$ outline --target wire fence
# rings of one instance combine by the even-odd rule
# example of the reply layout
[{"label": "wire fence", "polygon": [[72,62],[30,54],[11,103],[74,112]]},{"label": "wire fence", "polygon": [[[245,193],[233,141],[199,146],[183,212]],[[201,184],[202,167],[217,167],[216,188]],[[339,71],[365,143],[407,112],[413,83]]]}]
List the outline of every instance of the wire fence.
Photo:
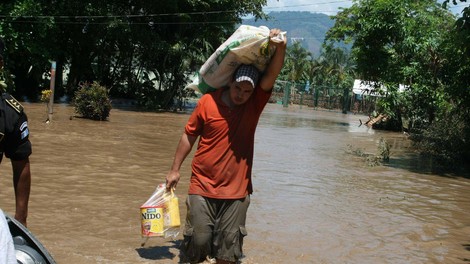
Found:
[{"label": "wire fence", "polygon": [[359,113],[368,115],[375,110],[376,101],[377,97],[360,95],[352,93],[352,85],[350,89],[345,89],[332,86],[319,86],[302,84],[283,81],[277,81],[271,98],[271,103],[283,104],[284,108],[294,104],[296,105],[305,106],[317,109],[321,109],[336,110],[344,112],[348,112]]}]

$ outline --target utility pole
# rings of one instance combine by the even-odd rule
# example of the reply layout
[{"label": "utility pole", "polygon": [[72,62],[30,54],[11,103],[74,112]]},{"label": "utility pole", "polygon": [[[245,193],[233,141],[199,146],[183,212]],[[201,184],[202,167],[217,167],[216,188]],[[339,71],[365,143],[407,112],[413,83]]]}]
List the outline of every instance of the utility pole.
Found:
[{"label": "utility pole", "polygon": [[50,89],[51,93],[48,105],[48,118],[46,122],[47,123],[49,123],[51,121],[52,121],[53,108],[54,96],[55,78],[56,72],[56,61],[52,61],[51,64],[51,70],[50,85]]}]

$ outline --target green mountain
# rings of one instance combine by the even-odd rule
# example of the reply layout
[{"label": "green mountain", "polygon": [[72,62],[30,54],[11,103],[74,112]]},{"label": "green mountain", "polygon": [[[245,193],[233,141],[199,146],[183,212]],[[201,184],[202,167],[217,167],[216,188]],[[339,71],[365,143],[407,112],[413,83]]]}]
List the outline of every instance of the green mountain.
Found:
[{"label": "green mountain", "polygon": [[334,20],[327,15],[319,13],[288,11],[283,11],[279,12],[269,12],[270,19],[268,21],[262,20],[255,21],[254,19],[244,19],[242,24],[257,26],[265,26],[269,28],[278,28],[284,31],[287,31],[288,41],[288,45],[292,44],[295,41],[300,41],[305,48],[311,52],[314,56],[318,56],[327,31],[334,25]]}]

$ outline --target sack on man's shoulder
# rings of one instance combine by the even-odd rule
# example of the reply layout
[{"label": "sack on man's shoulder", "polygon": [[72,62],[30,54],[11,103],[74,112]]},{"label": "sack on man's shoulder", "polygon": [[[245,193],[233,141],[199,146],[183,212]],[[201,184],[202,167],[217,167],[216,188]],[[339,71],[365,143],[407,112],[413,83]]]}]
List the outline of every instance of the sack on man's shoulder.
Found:
[{"label": "sack on man's shoulder", "polygon": [[233,74],[238,67],[242,64],[250,64],[255,66],[260,72],[264,71],[275,51],[275,47],[269,45],[269,37],[270,29],[264,26],[259,27],[247,25],[242,25],[222,44],[216,50],[201,67],[195,80],[187,87],[203,93],[203,94],[228,85]]}]

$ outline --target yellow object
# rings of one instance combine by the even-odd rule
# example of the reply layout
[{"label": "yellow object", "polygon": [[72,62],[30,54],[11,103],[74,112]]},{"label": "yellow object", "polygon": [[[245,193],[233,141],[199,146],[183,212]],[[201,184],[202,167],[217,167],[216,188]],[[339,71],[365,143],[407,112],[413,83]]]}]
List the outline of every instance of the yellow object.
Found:
[{"label": "yellow object", "polygon": [[53,92],[49,89],[47,90],[42,90],[41,94],[41,98],[40,100],[45,103],[48,103],[51,97],[52,93]]},{"label": "yellow object", "polygon": [[147,207],[141,207],[141,232],[143,237],[148,237],[163,236],[164,234],[163,208],[160,205],[159,207],[155,206],[149,206]]},{"label": "yellow object", "polygon": [[178,199],[174,194],[172,190],[171,196],[166,200],[164,210],[164,226],[167,227],[176,227],[180,226],[180,216]]}]

